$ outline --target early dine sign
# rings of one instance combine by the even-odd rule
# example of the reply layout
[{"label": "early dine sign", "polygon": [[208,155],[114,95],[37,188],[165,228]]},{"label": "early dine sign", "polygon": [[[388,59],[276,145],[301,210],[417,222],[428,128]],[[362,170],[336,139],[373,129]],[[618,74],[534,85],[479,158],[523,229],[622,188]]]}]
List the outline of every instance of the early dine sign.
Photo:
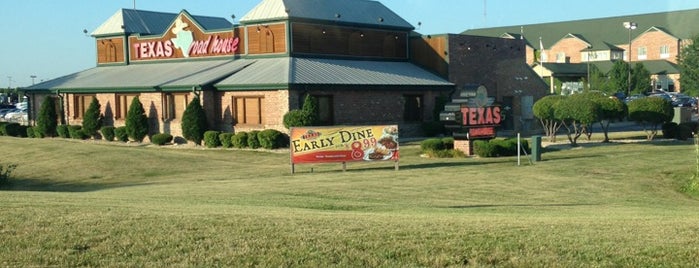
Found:
[{"label": "early dine sign", "polygon": [[398,128],[396,125],[385,125],[383,126],[356,126],[334,127],[296,127],[291,129],[290,141],[291,164],[310,163],[348,162],[357,161],[397,161],[399,157]]}]

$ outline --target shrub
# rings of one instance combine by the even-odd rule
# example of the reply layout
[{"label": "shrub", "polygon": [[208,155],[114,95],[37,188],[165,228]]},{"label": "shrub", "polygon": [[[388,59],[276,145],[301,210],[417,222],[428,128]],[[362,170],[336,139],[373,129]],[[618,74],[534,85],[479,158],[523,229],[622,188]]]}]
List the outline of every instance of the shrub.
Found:
[{"label": "shrub", "polygon": [[154,144],[161,146],[171,142],[173,140],[173,136],[171,134],[165,133],[157,133],[159,134],[154,134],[151,138],[151,142]]},{"label": "shrub", "polygon": [[148,133],[148,119],[146,115],[145,116],[145,111],[138,97],[136,96],[131,103],[127,114],[125,126],[128,137],[137,142],[142,142]]},{"label": "shrub", "polygon": [[233,134],[234,133],[230,133],[226,132],[225,133],[221,133],[219,136],[219,139],[223,148],[232,148],[233,146],[232,140]]},{"label": "shrub", "polygon": [[89,135],[87,135],[80,125],[70,125],[69,128],[69,134],[71,139],[81,139],[81,140],[89,138]]},{"label": "shrub", "polygon": [[200,145],[206,131],[208,127],[207,124],[206,114],[201,105],[198,97],[195,97],[188,105],[183,113],[181,125],[183,137],[188,140],[193,142],[198,145]]},{"label": "shrub", "polygon": [[319,119],[318,114],[318,105],[316,99],[310,95],[306,95],[302,108],[303,109],[295,109],[290,111],[283,116],[283,123],[286,128],[289,129],[292,127],[308,126],[312,126],[318,124]]},{"label": "shrub", "polygon": [[115,128],[112,126],[105,126],[100,129],[100,131],[102,134],[104,140],[109,141],[113,141],[115,137]]},{"label": "shrub", "polygon": [[0,122],[0,136],[5,136],[7,135],[5,131],[6,125],[10,123],[8,122]]},{"label": "shrub", "polygon": [[248,135],[247,144],[249,148],[255,149],[260,148],[261,145],[260,145],[258,137],[259,131],[252,131],[248,133]]},{"label": "shrub", "polygon": [[115,137],[117,141],[126,142],[129,140],[125,125],[121,127],[118,127],[114,129],[114,131]]},{"label": "shrub", "polygon": [[466,156],[464,152],[459,150],[449,149],[450,150],[429,151],[425,153],[428,156],[434,158],[462,158],[466,157]]},{"label": "shrub", "polygon": [[432,139],[427,139],[422,142],[421,144],[421,148],[423,152],[445,150],[446,149],[443,142],[442,143],[442,139],[434,138],[430,138]]},{"label": "shrub", "polygon": [[210,131],[206,131],[204,134],[204,142],[206,147],[209,148],[215,148],[221,146],[221,142],[219,138],[220,132],[211,130]]},{"label": "shrub", "polygon": [[88,135],[92,137],[97,136],[98,132],[102,126],[103,117],[100,112],[100,108],[101,106],[97,98],[93,98],[88,108],[85,112],[83,116],[82,127],[83,125],[83,131]]},{"label": "shrub", "polygon": [[232,143],[235,148],[246,148],[248,145],[248,133],[246,132],[237,132],[232,138]]},{"label": "shrub", "polygon": [[[514,137],[510,139],[493,139],[488,141],[484,140],[479,140],[474,143],[474,153],[481,157],[498,157],[513,156],[517,155],[517,141]],[[529,151],[529,145],[528,141],[523,139],[521,142],[522,147],[528,151]]]},{"label": "shrub", "polygon": [[662,129],[663,138],[670,139],[675,139],[678,135],[679,127],[677,123],[673,122],[667,122],[663,124],[661,129]]},{"label": "shrub", "polygon": [[43,137],[54,137],[56,133],[58,122],[57,117],[58,117],[54,98],[49,96],[45,98],[41,105],[36,121],[36,131]]},{"label": "shrub", "polygon": [[6,124],[0,125],[0,128],[2,128],[2,132],[7,136],[16,137],[22,137],[26,135],[26,130],[18,123],[8,123]]},{"label": "shrub", "polygon": [[58,125],[56,131],[59,137],[64,138],[70,138],[69,129],[68,125]]},{"label": "shrub", "polygon": [[275,149],[280,148],[284,146],[283,142],[284,134],[274,129],[267,129],[259,132],[258,137],[259,142],[261,146],[266,149]]},{"label": "shrub", "polygon": [[284,126],[288,129],[295,127],[306,126],[306,112],[302,110],[292,110],[288,112],[283,116],[283,122]]},{"label": "shrub", "polygon": [[445,149],[449,150],[454,149],[454,138],[452,137],[444,137],[446,138],[442,138],[441,140],[444,145]]},{"label": "shrub", "polygon": [[693,136],[692,130],[690,125],[686,124],[680,124],[679,126],[678,124],[678,129],[676,138],[677,140],[681,140],[683,141],[688,139]]},{"label": "shrub", "polygon": [[27,127],[26,130],[26,134],[28,138],[36,138],[35,131],[33,127]]}]

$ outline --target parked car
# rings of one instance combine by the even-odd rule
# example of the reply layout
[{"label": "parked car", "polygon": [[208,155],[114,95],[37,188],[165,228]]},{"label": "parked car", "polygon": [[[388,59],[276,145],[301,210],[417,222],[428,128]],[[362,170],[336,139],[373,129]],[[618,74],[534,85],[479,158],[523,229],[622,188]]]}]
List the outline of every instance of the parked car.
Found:
[{"label": "parked car", "polygon": [[6,113],[4,117],[6,121],[20,121],[24,119],[25,121],[27,118],[27,110],[17,109],[13,109],[13,110],[7,113]]},{"label": "parked car", "polygon": [[643,98],[647,97],[645,95],[641,94],[634,94],[629,96],[624,99],[624,102],[628,104],[630,102],[637,99]]},{"label": "parked car", "polygon": [[677,96],[672,103],[674,107],[695,107],[697,104],[697,100],[694,98],[687,96]]}]

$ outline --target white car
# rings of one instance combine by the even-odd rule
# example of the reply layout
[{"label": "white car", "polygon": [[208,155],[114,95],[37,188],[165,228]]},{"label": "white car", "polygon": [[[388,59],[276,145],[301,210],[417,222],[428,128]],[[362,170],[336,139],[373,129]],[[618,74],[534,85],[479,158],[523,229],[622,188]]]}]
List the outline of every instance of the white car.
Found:
[{"label": "white car", "polygon": [[25,120],[29,119],[28,118],[26,109],[22,110],[23,109],[15,109],[11,111],[7,113],[6,112],[4,119],[7,121],[11,121],[15,122]]}]

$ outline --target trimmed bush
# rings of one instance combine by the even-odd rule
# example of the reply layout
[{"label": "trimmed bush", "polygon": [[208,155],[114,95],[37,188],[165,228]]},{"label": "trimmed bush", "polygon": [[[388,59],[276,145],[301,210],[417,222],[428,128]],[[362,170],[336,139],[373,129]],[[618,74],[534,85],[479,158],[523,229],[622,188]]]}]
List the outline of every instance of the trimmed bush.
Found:
[{"label": "trimmed bush", "polygon": [[127,131],[125,126],[121,126],[123,127],[118,127],[114,129],[114,131],[115,137],[117,141],[126,142],[129,140]]},{"label": "trimmed bush", "polygon": [[79,139],[83,140],[89,138],[89,135],[87,135],[80,125],[70,125],[69,128],[69,134],[71,139]]},{"label": "trimmed bush", "polygon": [[88,108],[85,112],[83,116],[82,126],[85,133],[91,137],[96,137],[101,127],[102,127],[103,117],[100,112],[100,108],[101,106],[97,98],[93,98]]},{"label": "trimmed bush", "polygon": [[195,143],[195,144],[200,145],[208,126],[205,112],[201,105],[198,97],[195,97],[188,105],[183,113],[181,125],[183,136],[186,139]]},{"label": "trimmed bush", "polygon": [[219,135],[219,139],[223,148],[232,148],[233,146],[232,140],[233,134],[233,133],[224,132]]},{"label": "trimmed bush", "polygon": [[275,149],[280,148],[285,146],[284,141],[284,134],[274,129],[267,129],[259,132],[258,137],[259,142],[262,148],[269,149]]},{"label": "trimmed bush", "polygon": [[[515,156],[517,153],[517,141],[514,137],[510,139],[493,139],[488,141],[484,140],[478,140],[474,142],[474,153],[480,157],[496,157]],[[522,147],[526,149],[529,153],[529,145],[526,139],[521,140]]]},{"label": "trimmed bush", "polygon": [[57,133],[60,138],[70,138],[69,129],[68,125],[58,125],[57,128]]},{"label": "trimmed bush", "polygon": [[422,142],[421,144],[421,148],[423,152],[445,150],[446,149],[442,140],[443,139],[435,138],[430,138],[432,139],[427,139]]},{"label": "trimmed bush", "polygon": [[0,122],[0,136],[6,136],[7,134],[5,132],[5,128],[8,123],[9,125],[9,122]]},{"label": "trimmed bush", "polygon": [[209,130],[204,133],[204,142],[206,147],[209,148],[215,148],[221,146],[221,142],[219,138],[220,132],[218,131]]},{"label": "trimmed bush", "polygon": [[107,141],[114,141],[115,137],[115,128],[112,126],[105,126],[100,129],[100,131],[102,134],[103,139]]},{"label": "trimmed bush", "polygon": [[686,124],[681,124],[679,125],[678,126],[677,136],[676,138],[677,140],[681,140],[683,141],[689,139],[691,136],[692,138],[692,130],[690,126]]},{"label": "trimmed bush", "polygon": [[137,95],[131,103],[127,114],[125,126],[128,137],[137,142],[142,142],[147,135],[149,130],[148,119],[146,115],[142,104]]},{"label": "trimmed bush", "polygon": [[310,126],[317,125],[319,120],[318,113],[318,105],[316,99],[310,95],[306,95],[303,104],[302,109],[295,109],[288,112],[283,116],[283,123],[286,128],[289,129],[293,127]]},{"label": "trimmed bush", "polygon": [[14,137],[24,137],[26,134],[26,130],[18,123],[6,123],[8,124],[4,124],[0,125],[0,130],[3,134],[4,135]]},{"label": "trimmed bush", "polygon": [[673,122],[667,122],[662,125],[662,130],[663,138],[670,139],[674,139],[678,136],[679,130],[679,126],[677,123]]},{"label": "trimmed bush", "polygon": [[442,138],[442,140],[441,140],[444,145],[445,149],[449,150],[454,149],[454,138],[452,137],[444,137],[446,138]]},{"label": "trimmed bush", "polygon": [[257,149],[261,147],[258,137],[259,131],[252,131],[248,133],[247,146],[252,149]]},{"label": "trimmed bush", "polygon": [[232,145],[236,148],[240,148],[240,149],[248,147],[248,133],[246,132],[238,132],[232,137],[231,142],[232,140]]},{"label": "trimmed bush", "polygon": [[27,127],[26,130],[26,136],[29,138],[36,138],[35,131],[33,127]]},{"label": "trimmed bush", "polygon": [[39,133],[41,137],[52,137],[56,136],[56,134],[58,123],[58,115],[56,109],[55,99],[49,96],[45,98],[41,105],[38,116],[37,116],[35,129]]},{"label": "trimmed bush", "polygon": [[171,142],[173,140],[173,136],[171,134],[165,133],[157,133],[159,134],[154,134],[151,138],[151,142],[154,144],[161,146]]}]

